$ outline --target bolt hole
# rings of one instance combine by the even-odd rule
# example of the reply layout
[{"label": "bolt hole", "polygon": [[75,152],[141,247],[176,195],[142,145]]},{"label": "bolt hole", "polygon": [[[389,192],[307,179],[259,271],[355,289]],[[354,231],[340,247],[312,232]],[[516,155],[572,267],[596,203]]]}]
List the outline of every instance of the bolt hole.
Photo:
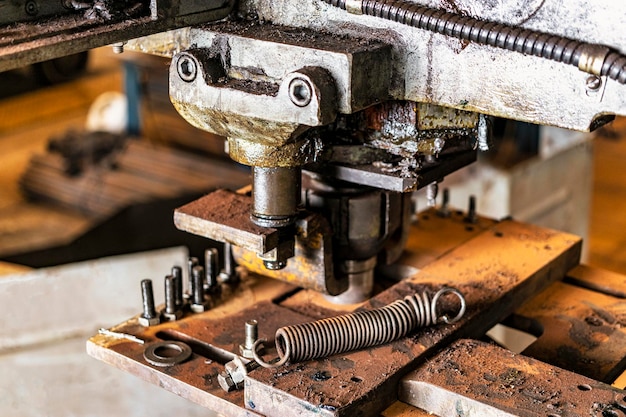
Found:
[{"label": "bolt hole", "polygon": [[474,231],[474,227],[472,226],[466,226],[465,229],[466,231],[470,232]]},{"label": "bolt hole", "polygon": [[495,236],[501,238],[499,237],[503,237],[503,233],[498,231],[499,232],[495,232],[494,234]]},{"label": "bolt hole", "polygon": [[429,216],[427,215],[423,215],[422,218],[424,220],[429,220]]},{"label": "bolt hole", "polygon": [[182,56],[179,60],[177,65],[178,73],[180,77],[183,81],[190,82],[194,80],[196,76],[197,70],[196,64],[194,60],[188,56]]},{"label": "bolt hole", "polygon": [[546,417],[561,417],[561,415],[552,413],[553,414],[548,414],[548,416]]},{"label": "bolt hole", "polygon": [[351,381],[352,381],[356,383],[360,383],[364,380],[361,378],[356,376],[352,376],[354,377],[351,377]]},{"label": "bolt hole", "polygon": [[591,391],[592,389],[592,387],[590,385],[586,384],[579,384],[577,388],[582,391]]},{"label": "bolt hole", "polygon": [[602,412],[602,416],[605,417],[619,417],[619,414],[614,410],[606,410]]}]

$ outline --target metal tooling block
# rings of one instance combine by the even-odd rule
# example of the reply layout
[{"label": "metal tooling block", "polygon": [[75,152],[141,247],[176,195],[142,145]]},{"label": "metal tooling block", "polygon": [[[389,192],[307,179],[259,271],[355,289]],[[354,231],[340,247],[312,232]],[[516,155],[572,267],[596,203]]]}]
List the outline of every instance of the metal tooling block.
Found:
[{"label": "metal tooling block", "polygon": [[[133,319],[116,327],[116,331],[133,334],[145,340],[146,346],[123,340],[110,341],[99,335],[89,341],[88,350],[91,355],[135,374],[227,416],[254,415],[354,415],[375,416],[396,400],[398,383],[403,376],[424,361],[425,357],[460,337],[480,336],[493,325],[507,316],[532,295],[564,275],[579,262],[580,240],[571,235],[509,221],[494,224],[483,219],[472,225],[463,222],[463,213],[455,212],[448,218],[440,218],[431,209],[414,225],[404,261],[422,268],[416,275],[391,287],[373,298],[362,308],[375,308],[418,291],[448,285],[456,286],[465,296],[468,304],[466,316],[457,324],[424,329],[411,336],[386,345],[318,360],[288,365],[275,370],[260,368],[248,373],[243,391],[225,392],[218,387],[217,376],[244,338],[244,323],[252,317],[259,321],[259,337],[270,337],[280,327],[341,313],[304,291],[294,293],[294,287],[272,280],[262,280],[253,276],[234,289],[231,296],[223,295],[216,308],[204,313],[186,316],[181,320],[143,329]],[[195,352],[188,361],[169,368],[158,368],[147,363],[143,357],[143,348],[158,340],[180,340],[189,344]],[[418,250],[420,243],[431,242],[434,249],[423,258]],[[275,354],[272,346],[267,346],[267,358]]]}]

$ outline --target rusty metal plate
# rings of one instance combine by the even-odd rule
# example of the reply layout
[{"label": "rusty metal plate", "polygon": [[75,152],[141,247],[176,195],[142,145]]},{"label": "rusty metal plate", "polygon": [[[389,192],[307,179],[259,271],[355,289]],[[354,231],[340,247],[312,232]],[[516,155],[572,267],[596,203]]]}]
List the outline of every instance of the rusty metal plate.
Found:
[{"label": "rusty metal plate", "polygon": [[472,340],[459,340],[445,349],[401,381],[399,395],[401,400],[438,416],[489,417],[493,416],[544,417],[579,416],[626,416],[626,392],[588,378],[509,351],[496,346]]},{"label": "rusty metal plate", "polygon": [[[524,304],[506,323],[516,328],[533,333],[541,332],[537,340],[524,350],[523,354],[610,384],[626,369],[626,299],[566,283],[557,282]],[[603,288],[614,288],[614,292],[622,291],[619,286],[611,287],[611,279],[623,283],[624,277],[609,272],[605,280],[603,276],[603,271],[587,267],[579,268],[567,275],[576,275],[578,280]]]},{"label": "rusty metal plate", "polygon": [[[468,302],[468,311],[463,321],[453,325],[426,329],[411,337],[383,346],[324,359],[286,366],[276,370],[256,369],[248,374],[243,392],[226,393],[219,388],[215,377],[243,339],[243,322],[251,317],[259,320],[260,337],[272,337],[278,327],[294,324],[337,313],[304,300],[305,305],[298,308],[288,302],[292,287],[270,279],[280,290],[252,291],[248,280],[243,281],[244,290],[235,290],[233,297],[223,295],[216,308],[205,313],[187,316],[181,321],[143,329],[133,319],[114,330],[137,335],[148,343],[165,338],[187,340],[195,351],[189,361],[170,368],[160,369],[146,363],[142,356],[144,346],[131,342],[116,342],[112,345],[102,336],[93,337],[87,346],[90,354],[227,416],[259,413],[265,415],[299,415],[375,416],[397,399],[397,384],[401,377],[420,363],[424,354],[444,346],[455,338],[481,334],[516,308],[529,295],[562,276],[578,262],[581,241],[574,236],[508,221],[491,226],[480,222],[469,232],[459,213],[447,218],[439,218],[426,221],[420,236],[410,239],[423,245],[439,233],[435,222],[451,222],[462,236],[457,241],[469,240],[454,249],[450,248],[453,238],[437,245],[445,255],[426,266],[417,275],[386,290],[367,303],[365,308],[375,308],[411,293],[443,285],[454,285],[464,293]],[[273,355],[272,349],[268,347],[268,357]]]},{"label": "rusty metal plate", "polygon": [[235,245],[252,251],[257,254],[264,254],[277,247],[279,243],[279,233],[277,229],[271,228],[265,228],[255,225],[250,219],[252,204],[252,197],[226,190],[218,190],[175,210],[174,217],[175,226],[181,230],[201,236],[223,242],[229,242]]},{"label": "rusty metal plate", "polygon": [[[464,318],[457,324],[426,329],[413,336],[386,345],[315,361],[289,365],[276,370],[259,369],[249,374],[245,387],[245,405],[264,415],[284,415],[375,416],[395,400],[397,384],[401,376],[415,366],[422,356],[458,337],[479,336],[510,313],[525,299],[550,283],[563,277],[566,272],[578,263],[580,252],[580,239],[574,236],[510,221],[504,221],[425,267],[415,276],[392,287],[370,300],[364,308],[376,308],[408,295],[430,288],[449,285],[459,288],[468,301],[468,310]],[[271,334],[261,333],[266,337]]]}]

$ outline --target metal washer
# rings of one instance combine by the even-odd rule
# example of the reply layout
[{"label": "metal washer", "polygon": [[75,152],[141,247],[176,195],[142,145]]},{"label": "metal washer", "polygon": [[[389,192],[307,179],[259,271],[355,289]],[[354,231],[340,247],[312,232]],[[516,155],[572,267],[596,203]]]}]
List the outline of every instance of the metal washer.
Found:
[{"label": "metal washer", "polygon": [[[155,366],[164,367],[172,366],[183,362],[191,356],[192,350],[187,344],[177,341],[164,341],[151,344],[144,349],[144,357],[147,362]],[[162,348],[175,350],[179,352],[178,354],[171,356],[163,356],[156,354],[157,350]]]}]

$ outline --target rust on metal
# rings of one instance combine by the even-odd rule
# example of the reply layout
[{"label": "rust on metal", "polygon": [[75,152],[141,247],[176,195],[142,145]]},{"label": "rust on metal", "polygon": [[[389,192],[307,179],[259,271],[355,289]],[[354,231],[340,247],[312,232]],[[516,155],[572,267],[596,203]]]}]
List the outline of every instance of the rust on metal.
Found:
[{"label": "rust on metal", "polygon": [[[412,336],[386,345],[324,359],[286,366],[278,370],[260,369],[250,374],[246,383],[246,404],[252,402],[255,406],[254,410],[266,415],[284,415],[292,413],[344,416],[357,415],[374,416],[392,403],[396,397],[396,388],[399,378],[419,361],[419,357],[447,343],[454,338],[470,335],[479,336],[514,310],[521,302],[539,289],[560,278],[579,261],[580,239],[571,235],[509,221],[504,221],[425,267],[411,279],[399,283],[371,299],[364,308],[375,308],[416,292],[448,285],[458,287],[465,296],[469,307],[465,316],[458,324],[425,329]],[[326,373],[331,376],[323,382],[309,378],[319,373]]]},{"label": "rust on metal", "polygon": [[400,384],[400,399],[437,416],[461,415],[466,416],[546,416],[550,417],[565,416],[617,416],[624,415],[623,403],[626,392],[588,378],[509,351],[502,348],[473,340],[458,340],[424,364],[419,369],[403,378]]},{"label": "rust on metal", "polygon": [[258,254],[263,254],[277,247],[279,242],[278,230],[271,228],[264,228],[256,225],[249,219],[252,207],[252,197],[225,190],[218,190],[175,210],[174,217],[174,223],[178,229],[222,242],[229,242],[235,245],[252,251]]},{"label": "rust on metal", "polygon": [[[570,284],[561,282],[557,282],[524,304],[509,321],[512,326],[532,333],[541,332],[537,340],[522,353],[549,363],[610,384],[626,369],[626,300],[622,298]],[[597,286],[610,288],[610,277],[620,275],[607,273],[607,280],[603,279],[603,271],[587,267],[574,270],[578,280],[592,284],[590,277],[597,279]],[[621,291],[618,285],[614,290]]]},{"label": "rust on metal", "polygon": [[[132,320],[114,329],[119,332],[133,334],[149,343],[169,337],[189,343],[195,353],[189,361],[164,370],[145,364],[142,345],[128,341],[109,346],[99,345],[96,337],[89,342],[89,351],[93,355],[189,399],[228,416],[258,413],[264,415],[292,415],[375,416],[397,399],[397,384],[402,376],[423,361],[424,355],[442,347],[458,337],[481,336],[488,328],[508,315],[530,294],[560,278],[578,262],[580,239],[570,235],[508,221],[496,224],[482,219],[470,225],[463,222],[460,213],[444,218],[431,211],[429,219],[421,219],[410,242],[406,262],[416,261],[423,269],[418,274],[385,290],[366,303],[364,308],[375,308],[416,292],[451,284],[460,289],[468,301],[468,310],[463,320],[453,325],[425,329],[414,335],[386,345],[318,360],[286,366],[275,370],[257,369],[248,374],[243,394],[239,391],[226,393],[219,388],[215,375],[224,367],[218,364],[236,352],[244,336],[244,322],[252,318],[259,321],[259,337],[272,338],[277,328],[342,313],[319,305],[310,305],[304,291],[295,293],[292,286],[273,280],[252,278],[253,286],[243,279],[241,289],[234,290],[231,297],[224,295],[213,310],[201,314],[187,315],[181,320],[144,329]],[[415,245],[427,245],[430,240],[435,248],[424,257],[417,256]],[[267,345],[267,358],[276,354],[274,348]],[[266,286],[264,291],[252,290],[261,283]],[[448,227],[456,231],[441,233]]]}]

